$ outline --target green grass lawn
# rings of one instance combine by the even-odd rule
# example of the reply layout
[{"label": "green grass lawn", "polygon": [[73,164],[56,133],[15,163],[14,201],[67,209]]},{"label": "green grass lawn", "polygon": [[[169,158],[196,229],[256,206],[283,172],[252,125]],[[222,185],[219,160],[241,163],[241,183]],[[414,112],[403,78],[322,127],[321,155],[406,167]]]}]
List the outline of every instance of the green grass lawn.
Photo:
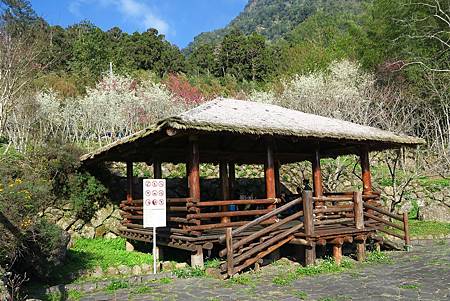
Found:
[{"label": "green grass lawn", "polygon": [[142,263],[152,264],[152,255],[135,251],[131,252],[126,251],[125,244],[126,240],[124,238],[106,239],[99,238],[97,239],[80,239],[76,240],[73,246],[68,251],[66,260],[63,267],[59,268],[55,275],[58,280],[66,281],[71,275],[79,273],[83,271],[88,271],[100,266],[104,271],[110,267],[116,267],[120,265],[130,266],[139,265],[144,264]]},{"label": "green grass lawn", "polygon": [[423,221],[417,220],[411,219],[413,220],[409,220],[410,236],[414,238],[415,237],[420,237],[430,235],[436,236],[437,235],[450,235],[450,223],[443,222]]}]

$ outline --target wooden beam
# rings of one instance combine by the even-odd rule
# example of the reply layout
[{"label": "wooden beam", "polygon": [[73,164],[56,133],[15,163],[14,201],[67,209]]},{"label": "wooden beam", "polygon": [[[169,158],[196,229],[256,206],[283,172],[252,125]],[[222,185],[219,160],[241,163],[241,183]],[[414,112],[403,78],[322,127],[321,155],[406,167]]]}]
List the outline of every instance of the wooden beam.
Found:
[{"label": "wooden beam", "polygon": [[126,196],[128,203],[131,203],[133,199],[133,162],[129,161],[127,162],[126,163],[127,181],[127,194]]},{"label": "wooden beam", "polygon": [[198,141],[197,137],[190,137],[189,142],[189,158],[187,166],[188,166],[188,178],[189,196],[195,201],[200,201],[200,184],[199,161],[199,152]]},{"label": "wooden beam", "polygon": [[235,164],[234,162],[230,162],[228,163],[229,179],[229,193],[231,198],[235,198],[236,197],[235,194],[236,176],[235,168]]},{"label": "wooden beam", "polygon": [[312,160],[313,178],[314,197],[319,197],[323,195],[322,177],[321,172],[320,157],[320,153],[319,148],[315,148],[314,155]]},{"label": "wooden beam", "polygon": [[369,151],[368,146],[365,145],[361,147],[360,157],[360,161],[362,173],[363,190],[363,194],[371,194],[372,192],[371,172],[370,171]]},{"label": "wooden beam", "polygon": [[[219,164],[219,175],[221,186],[222,196],[222,200],[228,200],[230,199],[229,184],[229,180],[227,167],[227,162],[223,161],[222,160]],[[230,222],[230,217],[226,216],[222,216],[224,217],[221,217],[221,223],[226,223]],[[220,208],[222,212],[224,212],[228,211],[228,205],[224,205]]]}]

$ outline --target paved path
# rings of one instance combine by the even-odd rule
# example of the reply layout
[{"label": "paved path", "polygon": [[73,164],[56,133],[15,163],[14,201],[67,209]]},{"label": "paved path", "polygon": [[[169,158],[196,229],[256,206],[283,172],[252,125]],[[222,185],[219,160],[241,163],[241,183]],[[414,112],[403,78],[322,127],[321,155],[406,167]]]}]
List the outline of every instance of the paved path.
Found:
[{"label": "paved path", "polygon": [[450,300],[450,244],[447,240],[443,242],[431,242],[427,245],[415,246],[411,252],[396,252],[392,254],[393,262],[388,264],[364,264],[344,273],[305,277],[282,286],[273,283],[274,277],[285,274],[287,270],[295,267],[275,264],[264,268],[259,273],[250,273],[243,285],[229,281],[223,281],[207,278],[176,279],[167,284],[151,284],[145,288],[141,286],[117,291],[115,294],[99,293],[87,296],[81,300],[133,300],[137,301],[150,300],[207,300],[211,301],[228,300],[318,300],[326,301],[343,300]]}]

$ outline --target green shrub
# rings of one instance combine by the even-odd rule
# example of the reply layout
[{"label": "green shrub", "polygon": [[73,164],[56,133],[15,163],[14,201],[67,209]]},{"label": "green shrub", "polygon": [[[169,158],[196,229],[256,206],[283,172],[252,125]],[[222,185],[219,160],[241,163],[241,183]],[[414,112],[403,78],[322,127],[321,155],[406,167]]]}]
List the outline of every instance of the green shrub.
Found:
[{"label": "green shrub", "polygon": [[94,215],[97,210],[105,205],[107,201],[107,196],[108,190],[103,184],[88,172],[80,172],[72,175],[69,179],[69,189],[70,201],[73,205],[77,217],[85,220],[86,221],[90,220]]}]

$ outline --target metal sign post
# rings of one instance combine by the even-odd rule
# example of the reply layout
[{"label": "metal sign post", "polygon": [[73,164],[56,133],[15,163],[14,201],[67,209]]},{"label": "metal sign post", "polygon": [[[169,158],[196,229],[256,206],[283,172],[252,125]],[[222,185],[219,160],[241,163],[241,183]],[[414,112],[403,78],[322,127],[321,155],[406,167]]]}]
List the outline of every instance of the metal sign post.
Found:
[{"label": "metal sign post", "polygon": [[156,275],[157,254],[156,245],[156,227],[166,227],[166,179],[144,179],[143,184],[143,228],[153,228],[153,271]]}]

